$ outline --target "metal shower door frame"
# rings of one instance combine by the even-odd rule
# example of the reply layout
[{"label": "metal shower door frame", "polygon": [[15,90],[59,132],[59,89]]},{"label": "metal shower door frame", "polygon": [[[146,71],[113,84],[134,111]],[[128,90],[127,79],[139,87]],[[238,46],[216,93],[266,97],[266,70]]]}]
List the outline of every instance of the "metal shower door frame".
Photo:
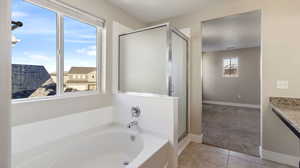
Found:
[{"label": "metal shower door frame", "polygon": [[[186,69],[186,99],[187,107],[186,111],[187,115],[186,128],[186,133],[183,135],[179,137],[178,141],[180,141],[185,138],[188,134],[189,128],[189,110],[190,112],[189,97],[190,93],[189,92],[189,78],[190,80],[189,71],[190,64],[189,59],[189,53],[190,53],[189,49],[190,41],[188,37],[176,28],[170,25],[170,23],[165,23],[157,25],[148,27],[140,29],[130,32],[122,34],[119,35],[118,42],[118,92],[121,93],[133,93],[131,92],[123,92],[121,91],[120,80],[120,59],[121,55],[120,51],[121,37],[124,36],[136,33],[138,33],[150,30],[159,28],[166,27],[166,47],[166,57],[167,63],[166,84],[168,90],[166,94],[164,95],[170,96],[174,96],[174,88],[172,72],[173,65],[172,48],[172,32],[174,33],[186,41],[186,64],[187,62]],[[146,93],[134,93],[136,94],[140,94],[142,95]]]}]

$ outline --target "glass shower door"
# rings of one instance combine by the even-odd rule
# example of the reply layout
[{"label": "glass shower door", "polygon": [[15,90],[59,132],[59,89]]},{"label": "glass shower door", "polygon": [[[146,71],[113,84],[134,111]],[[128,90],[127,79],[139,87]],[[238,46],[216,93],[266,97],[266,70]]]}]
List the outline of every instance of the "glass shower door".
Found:
[{"label": "glass shower door", "polygon": [[178,131],[179,141],[187,135],[188,131],[188,61],[188,41],[186,37],[174,28],[167,24],[159,26],[147,28],[130,33],[124,34],[119,36],[119,91],[122,92],[131,92],[146,93],[162,95],[166,95],[179,98],[178,105]]},{"label": "glass shower door", "polygon": [[183,139],[187,134],[188,128],[188,88],[188,73],[187,68],[188,60],[187,62],[188,54],[188,41],[181,36],[181,35],[174,31],[173,30],[171,35],[172,39],[172,68],[173,92],[173,96],[178,97],[179,97],[178,116],[178,130],[179,140]]},{"label": "glass shower door", "polygon": [[167,26],[161,26],[153,29],[121,35],[119,39],[120,47],[119,52],[119,90],[122,92],[131,92],[148,93],[164,95],[168,95],[167,66],[168,66],[166,48],[167,50],[167,38],[166,34],[167,30]]}]

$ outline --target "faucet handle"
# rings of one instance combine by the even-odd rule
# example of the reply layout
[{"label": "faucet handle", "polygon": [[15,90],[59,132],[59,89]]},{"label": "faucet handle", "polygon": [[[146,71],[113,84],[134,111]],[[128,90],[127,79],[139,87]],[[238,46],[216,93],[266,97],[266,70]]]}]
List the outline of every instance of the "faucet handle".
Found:
[{"label": "faucet handle", "polygon": [[137,118],[141,115],[141,111],[139,107],[137,106],[135,106],[131,108],[131,113],[132,117]]}]

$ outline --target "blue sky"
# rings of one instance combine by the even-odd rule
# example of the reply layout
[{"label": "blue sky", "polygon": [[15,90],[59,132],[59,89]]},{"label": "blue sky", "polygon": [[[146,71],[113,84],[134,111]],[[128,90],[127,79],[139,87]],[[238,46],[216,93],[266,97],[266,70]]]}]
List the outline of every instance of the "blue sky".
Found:
[{"label": "blue sky", "polygon": [[[49,10],[35,6],[22,0],[13,0],[12,15],[12,20],[23,22],[24,26],[13,31],[13,35],[21,41],[13,47],[13,51],[12,62],[15,64],[44,65],[49,73],[56,71],[56,14]],[[69,70],[71,66],[75,66],[96,67],[96,28],[92,26],[85,24],[68,17],[65,17],[64,22],[64,50],[65,59],[64,61],[65,71]]]}]

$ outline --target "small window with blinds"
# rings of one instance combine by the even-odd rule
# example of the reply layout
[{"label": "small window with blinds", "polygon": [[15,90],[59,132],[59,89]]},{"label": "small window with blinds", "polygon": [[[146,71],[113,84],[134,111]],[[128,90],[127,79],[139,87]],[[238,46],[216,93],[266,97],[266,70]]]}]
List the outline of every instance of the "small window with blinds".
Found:
[{"label": "small window with blinds", "polygon": [[226,57],[228,58],[223,58],[223,77],[230,78],[234,78],[239,77],[239,62],[238,57]]}]

